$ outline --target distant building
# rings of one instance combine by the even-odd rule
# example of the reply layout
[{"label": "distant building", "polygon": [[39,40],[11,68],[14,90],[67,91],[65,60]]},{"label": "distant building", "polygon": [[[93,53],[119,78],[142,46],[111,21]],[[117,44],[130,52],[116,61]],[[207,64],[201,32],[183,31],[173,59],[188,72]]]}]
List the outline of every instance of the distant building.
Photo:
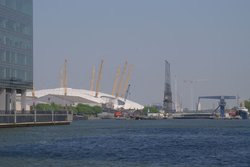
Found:
[{"label": "distant building", "polygon": [[33,88],[33,0],[0,0],[0,110],[16,110],[16,95],[20,93],[21,99],[21,108],[25,110],[26,98],[26,90]]}]

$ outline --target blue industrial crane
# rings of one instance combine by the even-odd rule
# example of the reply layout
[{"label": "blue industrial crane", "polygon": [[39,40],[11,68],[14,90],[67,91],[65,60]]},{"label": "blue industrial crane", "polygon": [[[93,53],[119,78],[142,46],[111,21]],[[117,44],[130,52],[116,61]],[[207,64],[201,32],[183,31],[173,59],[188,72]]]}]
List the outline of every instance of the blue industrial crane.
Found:
[{"label": "blue industrial crane", "polygon": [[228,99],[237,99],[237,96],[200,96],[198,99],[198,105],[200,101],[200,99],[216,99],[220,100],[219,103],[219,105],[216,110],[219,108],[220,108],[220,114],[221,118],[224,118],[225,116],[225,108],[226,104],[225,100]]}]

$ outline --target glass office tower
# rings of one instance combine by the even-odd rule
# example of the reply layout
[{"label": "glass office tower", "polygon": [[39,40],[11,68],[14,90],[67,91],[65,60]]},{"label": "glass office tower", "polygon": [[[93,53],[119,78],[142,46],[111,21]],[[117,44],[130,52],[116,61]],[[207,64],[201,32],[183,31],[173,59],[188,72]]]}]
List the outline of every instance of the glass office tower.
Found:
[{"label": "glass office tower", "polygon": [[25,105],[26,90],[33,88],[33,0],[0,0],[0,110],[16,110],[16,94],[21,94],[21,108],[25,109]]}]

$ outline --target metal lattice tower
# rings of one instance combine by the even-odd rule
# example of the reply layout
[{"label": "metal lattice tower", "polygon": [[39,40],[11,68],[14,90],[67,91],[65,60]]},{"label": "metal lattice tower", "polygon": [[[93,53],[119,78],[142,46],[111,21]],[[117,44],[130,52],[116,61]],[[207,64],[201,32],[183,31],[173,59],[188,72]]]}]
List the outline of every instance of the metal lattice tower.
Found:
[{"label": "metal lattice tower", "polygon": [[164,94],[163,107],[165,112],[172,112],[172,102],[173,104],[172,99],[171,84],[170,70],[170,66],[169,62],[165,60],[165,87]]}]

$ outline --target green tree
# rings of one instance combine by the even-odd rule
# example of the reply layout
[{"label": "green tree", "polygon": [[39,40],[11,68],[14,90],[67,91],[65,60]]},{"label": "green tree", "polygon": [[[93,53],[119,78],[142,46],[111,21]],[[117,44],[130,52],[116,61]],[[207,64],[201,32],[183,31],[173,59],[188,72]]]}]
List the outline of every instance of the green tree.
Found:
[{"label": "green tree", "polygon": [[35,107],[36,110],[43,111],[58,111],[62,109],[63,107],[54,103],[50,104],[37,104]]},{"label": "green tree", "polygon": [[[102,108],[99,106],[92,106],[94,107],[84,104],[78,104],[78,105],[74,107],[75,106],[67,106],[66,110],[73,112],[74,114],[83,115],[97,115],[97,114],[102,112]],[[64,107],[60,105],[58,105],[54,103],[50,104],[38,104],[35,106],[36,110],[43,111],[55,111],[64,110]]]},{"label": "green tree", "polygon": [[95,114],[101,113],[102,112],[102,108],[99,106],[94,106],[92,107]]},{"label": "green tree", "polygon": [[78,104],[76,107],[75,113],[77,114],[81,114],[82,116],[82,114],[89,115],[97,115],[97,114],[102,112],[102,108],[98,106],[92,106],[94,107],[84,104]]},{"label": "green tree", "polygon": [[50,110],[50,105],[48,104],[37,104],[35,107],[36,110],[42,111],[46,111]]},{"label": "green tree", "polygon": [[245,105],[245,106],[248,110],[249,112],[250,110],[250,100],[246,100],[244,101]]},{"label": "green tree", "polygon": [[74,113],[75,115],[77,112],[77,111],[76,107],[72,106],[68,106],[67,109],[69,111]]},{"label": "green tree", "polygon": [[51,110],[56,111],[62,110],[63,107],[60,105],[53,103],[50,104]]},{"label": "green tree", "polygon": [[159,113],[159,110],[154,106],[145,106],[143,110],[143,113],[146,114],[149,112],[150,113]]}]

